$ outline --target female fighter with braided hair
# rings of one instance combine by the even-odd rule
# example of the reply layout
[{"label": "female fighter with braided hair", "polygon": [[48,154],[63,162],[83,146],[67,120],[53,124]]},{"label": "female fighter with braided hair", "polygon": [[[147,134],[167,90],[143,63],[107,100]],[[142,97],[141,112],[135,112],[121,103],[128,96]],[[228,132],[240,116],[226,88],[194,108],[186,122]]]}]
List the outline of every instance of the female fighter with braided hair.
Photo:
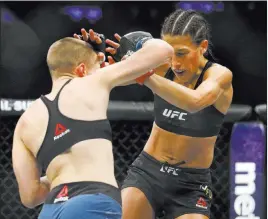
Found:
[{"label": "female fighter with braided hair", "polygon": [[[226,67],[208,60],[207,56],[210,51],[210,41],[209,26],[206,20],[197,12],[190,10],[177,10],[168,16],[164,22],[160,36],[174,48],[174,53],[169,69],[165,71],[161,68],[155,69],[156,74],[139,81],[152,90],[154,94],[154,103],[155,119],[150,136],[142,152],[130,167],[122,188],[123,210],[123,219],[150,219],[160,211],[164,211],[166,219],[206,219],[210,217],[210,209],[212,200],[210,167],[214,156],[214,146],[226,113],[231,104],[233,94],[232,81],[232,72]],[[120,44],[110,40],[105,41],[111,46],[105,50],[114,55],[120,49]],[[120,41],[120,36],[115,34],[116,39]]]}]

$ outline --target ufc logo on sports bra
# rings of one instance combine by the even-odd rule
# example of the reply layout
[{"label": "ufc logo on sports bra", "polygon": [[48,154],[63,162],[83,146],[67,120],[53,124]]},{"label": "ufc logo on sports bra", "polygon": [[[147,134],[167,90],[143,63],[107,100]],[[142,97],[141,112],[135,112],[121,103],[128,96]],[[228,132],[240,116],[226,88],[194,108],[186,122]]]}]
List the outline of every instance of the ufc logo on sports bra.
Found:
[{"label": "ufc logo on sports bra", "polygon": [[181,120],[185,121],[186,120],[185,118],[187,115],[187,113],[179,112],[180,111],[175,111],[167,109],[166,108],[163,112],[163,114],[165,117],[172,118],[178,118],[176,119]]}]

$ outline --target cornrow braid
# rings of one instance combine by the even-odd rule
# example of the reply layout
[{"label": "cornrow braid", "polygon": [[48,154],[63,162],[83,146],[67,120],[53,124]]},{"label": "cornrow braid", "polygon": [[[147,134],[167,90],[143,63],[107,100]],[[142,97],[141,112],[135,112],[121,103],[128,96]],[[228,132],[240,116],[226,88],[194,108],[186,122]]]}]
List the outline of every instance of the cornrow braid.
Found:
[{"label": "cornrow braid", "polygon": [[179,36],[186,35],[190,35],[192,39],[192,40],[196,45],[200,45],[200,43],[204,40],[208,40],[209,44],[207,52],[204,54],[206,57],[209,56],[214,60],[216,60],[212,52],[212,46],[210,32],[210,27],[208,23],[203,16],[199,13],[193,10],[186,10],[178,9],[165,19],[163,26],[162,25],[161,35],[169,35],[174,36],[181,35]]}]

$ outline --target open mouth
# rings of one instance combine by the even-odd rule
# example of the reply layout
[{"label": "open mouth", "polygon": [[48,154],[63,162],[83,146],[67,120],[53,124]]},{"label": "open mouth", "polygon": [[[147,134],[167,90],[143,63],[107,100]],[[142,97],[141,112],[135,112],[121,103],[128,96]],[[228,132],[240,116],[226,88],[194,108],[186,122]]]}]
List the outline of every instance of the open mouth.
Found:
[{"label": "open mouth", "polygon": [[185,71],[186,70],[174,70],[176,69],[172,70],[175,71],[173,72],[179,75],[183,74]]}]

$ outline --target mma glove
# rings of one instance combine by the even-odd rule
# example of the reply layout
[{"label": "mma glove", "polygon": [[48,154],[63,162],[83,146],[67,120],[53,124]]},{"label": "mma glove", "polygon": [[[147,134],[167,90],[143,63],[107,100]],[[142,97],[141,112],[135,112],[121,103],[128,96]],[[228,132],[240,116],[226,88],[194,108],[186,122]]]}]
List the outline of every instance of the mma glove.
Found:
[{"label": "mma glove", "polygon": [[[86,42],[90,44],[95,52],[97,53],[101,52],[105,54],[106,43],[105,42],[105,35],[101,34],[95,32],[95,34],[103,41],[99,44],[95,42],[97,41],[91,41],[88,35],[88,40]],[[80,34],[79,36],[82,41],[83,39],[83,38]]]},{"label": "mma glove", "polygon": [[112,57],[117,61],[121,61],[121,60],[125,55],[129,56],[131,55],[135,52],[140,49],[145,42],[151,39],[153,39],[152,35],[150,33],[141,31],[135,31],[137,32],[132,32],[125,35],[121,38],[120,42],[120,46],[117,50],[116,54]]},{"label": "mma glove", "polygon": [[[143,44],[147,41],[154,38],[152,36],[150,33],[141,31],[135,31],[137,32],[132,32],[125,35],[121,38],[120,42],[120,46],[117,51],[118,52],[114,55],[114,59],[117,61],[119,61],[125,56],[129,56],[133,54],[135,52],[142,48]],[[154,74],[154,70],[152,70],[136,79],[136,82],[141,85],[143,85],[144,81],[148,78],[153,74]]]}]

